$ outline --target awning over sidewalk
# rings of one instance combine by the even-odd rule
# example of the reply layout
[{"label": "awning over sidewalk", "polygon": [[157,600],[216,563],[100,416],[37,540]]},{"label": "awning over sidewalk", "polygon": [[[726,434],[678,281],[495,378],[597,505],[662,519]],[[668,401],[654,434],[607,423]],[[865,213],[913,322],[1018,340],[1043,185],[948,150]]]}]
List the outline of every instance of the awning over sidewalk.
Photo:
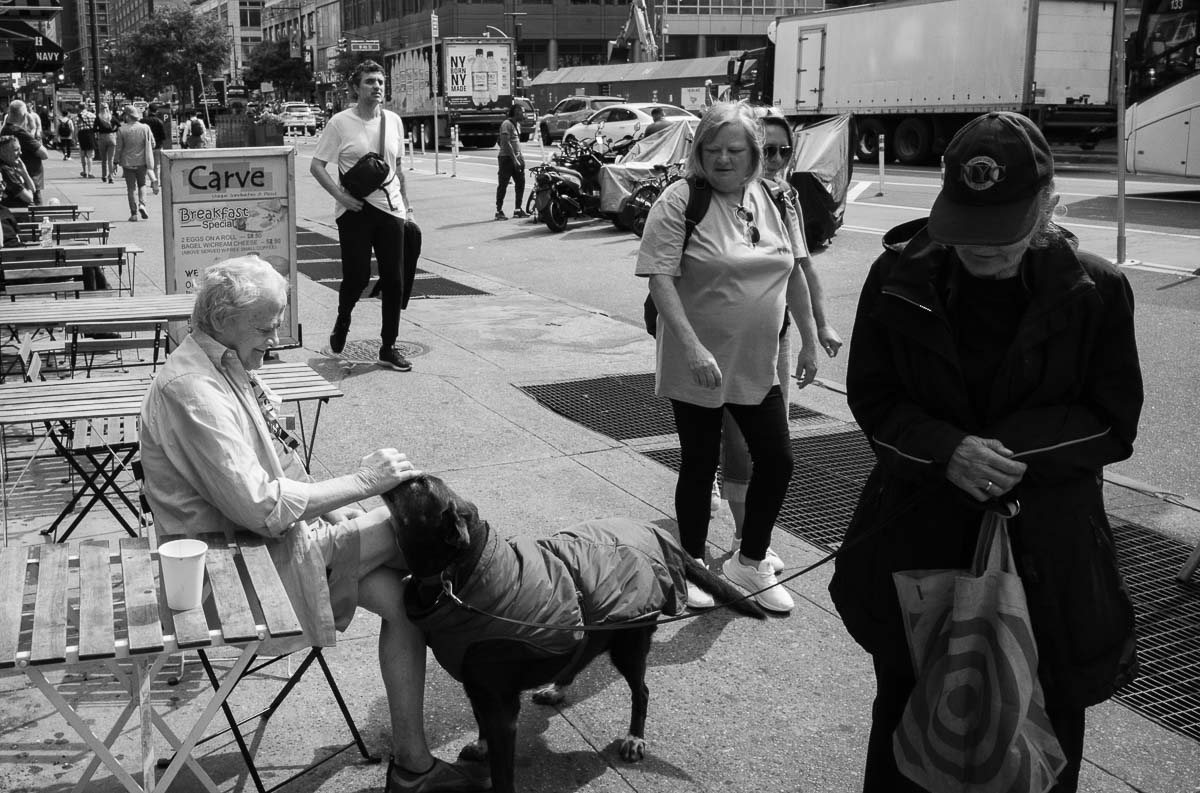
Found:
[{"label": "awning over sidewalk", "polygon": [[12,20],[31,21],[43,21],[51,19],[62,10],[61,0],[0,0],[0,16]]},{"label": "awning over sidewalk", "polygon": [[[64,52],[59,44],[51,40],[26,21],[6,19],[0,14],[0,72],[45,72],[56,71],[62,67],[64,60]],[[0,8],[4,7],[0,0]]]}]

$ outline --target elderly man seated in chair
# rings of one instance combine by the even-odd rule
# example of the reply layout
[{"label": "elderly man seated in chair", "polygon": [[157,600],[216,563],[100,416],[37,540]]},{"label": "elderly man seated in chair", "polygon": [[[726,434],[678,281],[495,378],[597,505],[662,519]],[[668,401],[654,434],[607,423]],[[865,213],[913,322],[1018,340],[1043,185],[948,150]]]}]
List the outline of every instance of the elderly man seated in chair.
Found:
[{"label": "elderly man seated in chair", "polygon": [[141,412],[141,444],[146,494],[161,534],[204,531],[251,532],[271,538],[270,549],[311,645],[334,645],[336,630],[345,630],[359,605],[382,617],[379,645],[380,666],[390,712],[392,743],[386,791],[467,791],[488,789],[490,782],[483,764],[450,764],[431,756],[422,723],[426,644],[404,612],[402,590],[406,575],[384,506],[365,513],[349,506],[421,474],[404,455],[392,447],[376,450],[363,458],[354,472],[324,481],[311,481],[301,466],[286,430],[280,425],[271,395],[254,376],[268,350],[276,343],[287,300],[287,282],[268,263],[253,255],[217,263],[201,275],[189,336],[177,348],[154,380]]}]

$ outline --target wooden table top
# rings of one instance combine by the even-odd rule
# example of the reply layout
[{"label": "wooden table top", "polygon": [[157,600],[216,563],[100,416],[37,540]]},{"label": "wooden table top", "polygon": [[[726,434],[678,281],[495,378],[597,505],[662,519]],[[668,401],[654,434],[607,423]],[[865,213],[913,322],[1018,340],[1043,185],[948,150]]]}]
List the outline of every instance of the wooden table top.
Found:
[{"label": "wooden table top", "polygon": [[[147,377],[105,378],[51,380],[29,383],[6,383],[0,386],[0,425],[138,415],[152,380]],[[285,402],[298,402],[312,400],[326,400],[343,396],[341,390],[304,362],[286,363],[269,363],[256,371],[259,378]]]},{"label": "wooden table top", "polygon": [[59,300],[24,300],[0,302],[0,326],[19,327],[55,327],[64,325],[67,321],[78,322],[97,322],[121,320],[155,320],[183,321],[190,318],[195,299],[195,293],[123,297],[109,295]]},{"label": "wooden table top", "polygon": [[[220,534],[199,536],[209,545],[205,565],[215,613],[211,623],[203,607],[175,612],[166,606],[156,550],[152,553],[147,538],[123,538],[119,540],[85,540],[78,544],[18,546],[0,549],[0,670],[119,658],[294,636],[303,632],[268,551],[260,537],[246,536],[230,547]],[[26,575],[31,566],[37,568],[37,576]],[[23,618],[32,628],[22,632]],[[238,558],[246,574],[239,573]]]}]

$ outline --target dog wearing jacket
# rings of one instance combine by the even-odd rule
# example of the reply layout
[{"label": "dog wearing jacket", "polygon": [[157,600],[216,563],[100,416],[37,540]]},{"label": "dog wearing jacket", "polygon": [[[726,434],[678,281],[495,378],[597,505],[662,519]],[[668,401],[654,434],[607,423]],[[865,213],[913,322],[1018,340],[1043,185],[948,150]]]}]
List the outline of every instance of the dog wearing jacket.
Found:
[{"label": "dog wearing jacket", "polygon": [[[648,523],[622,518],[586,521],[542,540],[502,537],[480,518],[475,505],[461,498],[438,477],[426,475],[398,485],[382,496],[392,515],[398,545],[413,575],[405,590],[405,609],[446,671],[463,684],[479,727],[480,742],[464,749],[464,755],[489,760],[494,792],[514,793],[515,738],[521,691],[548,684],[566,687],[584,667],[605,651],[631,688],[632,703],[629,729],[619,748],[626,761],[641,760],[645,751],[644,728],[649,696],[645,675],[656,616],[680,614],[686,606],[686,584],[689,580],[743,614],[763,619],[763,611],[734,587],[686,555],[673,537]],[[583,632],[572,627],[610,625],[612,630]]]}]

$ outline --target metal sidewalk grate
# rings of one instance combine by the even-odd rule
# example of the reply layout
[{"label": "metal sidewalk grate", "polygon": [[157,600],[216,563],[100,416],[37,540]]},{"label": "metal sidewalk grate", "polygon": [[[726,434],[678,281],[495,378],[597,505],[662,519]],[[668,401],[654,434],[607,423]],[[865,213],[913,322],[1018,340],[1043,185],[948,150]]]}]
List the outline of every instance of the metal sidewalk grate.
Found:
[{"label": "metal sidewalk grate", "polygon": [[[1134,602],[1139,638],[1140,677],[1117,694],[1115,699],[1139,714],[1169,730],[1200,742],[1200,585],[1180,585],[1173,576],[1190,555],[1191,547],[1130,522],[1110,517],[1122,571]],[[791,439],[796,468],[776,525],[828,552],[839,546],[874,458],[862,434],[858,431]],[[643,453],[678,472],[681,452],[674,448]]]},{"label": "metal sidewalk grate", "polygon": [[[651,372],[608,376],[604,377],[522,386],[517,387],[545,407],[592,430],[617,440],[625,440],[675,434],[675,424],[669,400],[654,395],[655,374]],[[789,406],[789,420],[794,422],[829,421],[829,417],[794,404]]]},{"label": "metal sidewalk grate", "polygon": [[439,276],[429,275],[421,276],[418,269],[418,277],[414,279],[412,297],[416,298],[453,297],[491,296],[489,292],[474,288]]},{"label": "metal sidewalk grate", "polygon": [[1117,699],[1131,709],[1165,727],[1200,742],[1200,585],[1179,583],[1174,576],[1187,559],[1191,550],[1189,546],[1131,522],[1111,517],[1121,569],[1134,602],[1139,638],[1140,677],[1117,694]]},{"label": "metal sidewalk grate", "polygon": [[[874,455],[861,432],[855,429],[831,434],[791,438],[791,447],[795,463],[793,476],[777,521],[779,527],[826,551],[831,551],[840,545],[863,485],[875,460]],[[681,454],[678,448],[642,452],[647,456],[676,471],[680,468]]]}]

